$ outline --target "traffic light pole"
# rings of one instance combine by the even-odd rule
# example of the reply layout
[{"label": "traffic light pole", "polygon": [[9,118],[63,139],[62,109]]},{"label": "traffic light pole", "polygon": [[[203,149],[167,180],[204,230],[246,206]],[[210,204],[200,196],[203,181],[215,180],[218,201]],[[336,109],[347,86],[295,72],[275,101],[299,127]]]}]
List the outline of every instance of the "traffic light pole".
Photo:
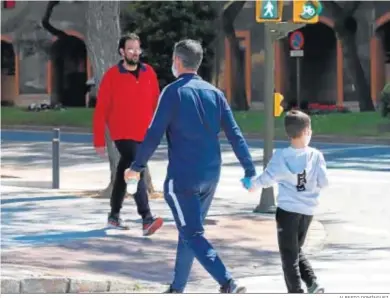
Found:
[{"label": "traffic light pole", "polygon": [[[269,24],[264,24],[264,101],[264,111],[265,115],[264,132],[264,142],[263,165],[264,170],[272,156],[273,150],[274,128],[274,79],[275,57],[273,44],[274,40]],[[276,209],[273,186],[262,190],[260,202],[253,212],[257,213],[274,213]]]},{"label": "traffic light pole", "polygon": [[[263,167],[265,169],[272,156],[273,152],[274,126],[274,91],[275,93],[274,81],[275,55],[273,46],[274,42],[287,36],[289,32],[293,31],[306,25],[303,24],[295,24],[284,22],[270,22],[264,24],[264,111],[265,115],[264,132],[264,142]],[[273,186],[262,190],[260,202],[253,212],[258,213],[275,213],[276,209],[274,191]]]}]

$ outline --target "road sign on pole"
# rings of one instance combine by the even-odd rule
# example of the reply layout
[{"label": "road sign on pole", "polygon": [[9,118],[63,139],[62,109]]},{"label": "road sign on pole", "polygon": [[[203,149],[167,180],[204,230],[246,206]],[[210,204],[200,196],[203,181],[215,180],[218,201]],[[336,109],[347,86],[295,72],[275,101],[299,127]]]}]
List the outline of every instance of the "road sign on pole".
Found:
[{"label": "road sign on pole", "polygon": [[303,57],[304,55],[304,51],[302,50],[290,50],[290,57]]},{"label": "road sign on pole", "polygon": [[290,50],[290,56],[295,58],[296,60],[296,96],[297,104],[298,108],[300,108],[301,100],[301,67],[301,59],[304,55],[303,46],[304,48],[304,36],[301,31],[298,30],[291,33],[289,38]]},{"label": "road sign on pole", "polygon": [[282,19],[283,5],[283,1],[281,0],[256,0],[256,21],[259,22],[280,22]]},{"label": "road sign on pole", "polygon": [[291,50],[302,50],[304,45],[304,36],[302,32],[298,30],[291,33],[289,38],[289,42]]}]

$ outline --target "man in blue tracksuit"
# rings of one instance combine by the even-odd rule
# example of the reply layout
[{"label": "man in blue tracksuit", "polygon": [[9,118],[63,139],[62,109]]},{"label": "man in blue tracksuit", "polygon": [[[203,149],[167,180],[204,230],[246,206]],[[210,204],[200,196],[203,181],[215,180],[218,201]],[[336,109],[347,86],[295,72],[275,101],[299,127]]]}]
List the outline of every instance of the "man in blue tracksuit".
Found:
[{"label": "man in blue tracksuit", "polygon": [[165,87],[161,93],[157,109],[146,136],[137,153],[135,161],[125,173],[125,180],[137,178],[158,146],[165,131],[168,144],[169,163],[164,188],[165,199],[172,211],[179,233],[174,279],[167,293],[178,293],[183,292],[188,280],[194,257],[198,260],[201,264],[219,284],[221,293],[242,293],[246,291],[245,287],[240,286],[232,278],[213,247],[204,236],[203,222],[210,206],[220,177],[221,165],[221,154],[218,133],[223,129],[238,159],[245,170],[245,177],[255,177],[255,168],[246,143],[235,121],[231,110],[222,92],[199,77],[197,71],[203,59],[203,52],[201,44],[196,41],[187,39],[179,42],[174,47],[172,71],[177,80]]}]

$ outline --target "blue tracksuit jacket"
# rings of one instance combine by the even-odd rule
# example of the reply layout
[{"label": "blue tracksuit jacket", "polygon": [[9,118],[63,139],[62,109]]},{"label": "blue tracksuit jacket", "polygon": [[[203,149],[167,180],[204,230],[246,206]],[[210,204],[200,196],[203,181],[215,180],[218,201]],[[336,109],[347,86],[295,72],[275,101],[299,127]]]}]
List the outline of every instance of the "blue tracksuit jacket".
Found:
[{"label": "blue tracksuit jacket", "polygon": [[161,93],[156,111],[143,143],[138,148],[136,158],[131,168],[136,171],[142,171],[159,144],[165,132],[168,143],[169,164],[166,178],[175,180],[175,188],[181,186],[185,188],[193,187],[206,182],[218,182],[221,165],[221,154],[218,134],[223,129],[234,151],[245,171],[245,177],[251,177],[255,175],[255,169],[247,145],[235,120],[226,99],[221,91],[195,74],[182,74],[178,79],[163,89]]}]

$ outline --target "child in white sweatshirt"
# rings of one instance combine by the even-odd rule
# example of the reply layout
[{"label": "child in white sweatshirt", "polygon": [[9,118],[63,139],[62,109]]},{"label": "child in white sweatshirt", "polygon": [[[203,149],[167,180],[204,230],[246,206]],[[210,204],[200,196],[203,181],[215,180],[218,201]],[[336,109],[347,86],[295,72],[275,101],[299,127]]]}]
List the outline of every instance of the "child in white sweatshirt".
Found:
[{"label": "child in white sweatshirt", "polygon": [[309,146],[312,133],[310,116],[302,112],[294,110],[287,113],[284,120],[285,130],[291,142],[289,147],[276,150],[266,168],[262,174],[251,179],[245,178],[241,181],[250,192],[260,188],[267,188],[277,183],[279,187],[277,202],[276,218],[278,235],[278,242],[286,284],[289,293],[303,293],[301,286],[301,278],[305,283],[309,293],[323,293],[324,289],[319,284],[313,270],[302,249],[319,198],[320,190],[328,185],[328,180],[325,160],[323,154],[316,149]]}]

